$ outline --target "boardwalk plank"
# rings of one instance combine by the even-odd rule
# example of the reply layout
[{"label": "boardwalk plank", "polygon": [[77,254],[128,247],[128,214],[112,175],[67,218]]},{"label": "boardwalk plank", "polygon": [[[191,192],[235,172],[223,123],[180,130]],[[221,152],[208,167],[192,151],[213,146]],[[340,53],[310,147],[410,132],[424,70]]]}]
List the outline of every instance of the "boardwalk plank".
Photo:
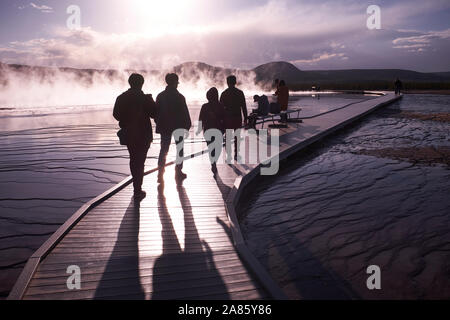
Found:
[{"label": "boardwalk plank", "polygon": [[[116,266],[120,271],[124,268],[129,269],[133,269],[135,265],[133,265],[135,257],[129,257],[122,258],[116,257],[103,259],[99,258],[91,260],[89,259],[80,262],[80,268],[85,269],[89,271],[90,269],[94,270],[104,268],[108,261],[111,265],[111,270],[115,270]],[[204,260],[204,253],[192,253],[189,260],[183,259],[177,259],[176,255],[170,262],[161,261],[159,265],[168,267],[187,266],[201,264]],[[59,259],[54,263],[50,263],[47,261],[39,266],[39,274],[36,274],[35,279],[45,275],[46,273],[59,272],[63,269],[64,273],[68,264],[61,259]],[[224,251],[217,251],[213,253],[214,263],[226,266],[228,262],[231,262],[236,260],[240,260],[234,248]],[[139,257],[139,263],[145,266],[152,265],[159,256],[146,256],[142,257]]]},{"label": "boardwalk plank", "polygon": [[[198,296],[221,295],[225,298],[232,292],[241,291],[251,291],[249,290],[259,291],[253,281],[237,281],[229,280],[226,285],[226,289],[217,286],[215,282],[211,283],[195,283],[186,288],[178,286],[168,286],[157,292],[158,299],[194,299]],[[145,298],[145,293],[149,293],[150,297],[154,292],[149,288],[144,289],[141,287],[148,287],[152,284],[149,282],[143,282],[139,288],[135,286],[124,285],[117,287],[108,287],[106,291],[96,295],[96,290],[82,290],[66,291],[47,293],[43,292],[41,293],[29,294],[27,290],[26,299],[35,299],[50,300],[59,299],[63,300],[95,299],[122,299],[124,295],[133,294],[140,296],[140,300]],[[260,298],[265,296],[260,294]]]},{"label": "boardwalk plank", "polygon": [[[121,279],[135,275],[137,269],[131,268],[125,264],[115,263],[113,270],[110,266],[105,273],[104,266],[101,268],[83,268],[83,282],[97,281],[103,278],[108,280],[115,279]],[[33,282],[29,287],[38,287],[64,283],[65,284],[68,276],[65,269],[60,269],[58,270],[48,271],[45,273],[40,270],[40,277],[35,277]],[[163,271],[165,273],[158,273],[162,275],[166,275],[188,273],[203,272],[203,264],[203,263],[187,265],[167,266]],[[242,268],[242,265],[239,259],[234,259],[236,260],[224,261],[216,269],[222,273],[228,274],[239,273],[243,273],[245,269]],[[138,271],[140,275],[153,275],[153,264],[141,265],[140,263]],[[189,274],[188,278],[193,274]]]}]

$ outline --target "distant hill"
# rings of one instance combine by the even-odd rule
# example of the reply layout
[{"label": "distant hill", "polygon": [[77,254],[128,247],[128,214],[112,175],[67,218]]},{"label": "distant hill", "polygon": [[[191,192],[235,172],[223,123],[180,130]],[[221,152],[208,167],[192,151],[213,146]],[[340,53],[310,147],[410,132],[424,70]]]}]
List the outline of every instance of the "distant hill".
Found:
[{"label": "distant hill", "polygon": [[332,79],[336,81],[394,81],[397,77],[404,81],[441,81],[450,79],[450,77],[448,76],[431,73],[422,73],[413,71],[397,69],[375,69],[371,70],[357,69],[345,70],[321,71],[308,71],[309,75],[314,75],[318,81],[322,81]]},{"label": "distant hill", "polygon": [[299,83],[312,82],[318,84],[331,81],[334,82],[377,81],[394,81],[398,76],[402,81],[425,82],[438,82],[450,80],[450,72],[434,73],[422,73],[413,71],[397,69],[361,69],[339,70],[325,70],[303,71],[299,70],[295,65],[285,62],[273,62],[256,67],[253,71],[257,74],[258,81],[267,81],[277,79],[283,79],[291,83]]},{"label": "distant hill", "polygon": [[286,62],[272,62],[257,67],[252,70],[256,73],[256,80],[264,82],[268,81],[272,81],[276,79],[282,79],[290,83],[301,81],[305,81],[309,76],[308,74],[300,70],[294,65],[290,63]]},{"label": "distant hill", "polygon": [[436,74],[434,75],[442,76],[446,78],[450,78],[450,72],[438,72],[433,74]]},{"label": "distant hill", "polygon": [[256,79],[261,84],[267,86],[275,79],[282,79],[286,81],[291,88],[299,90],[306,90],[311,88],[311,86],[319,86],[323,89],[366,89],[373,90],[377,89],[381,90],[392,89],[394,80],[397,78],[401,79],[407,89],[450,89],[450,72],[430,73],[423,73],[414,71],[397,69],[361,69],[339,70],[323,70],[303,71],[298,69],[295,65],[285,62],[272,62],[256,67],[253,71],[257,74]]},{"label": "distant hill", "polygon": [[[393,81],[398,77],[402,80],[407,88],[416,89],[450,89],[450,72],[426,73],[397,69],[362,69],[340,70],[324,70],[302,71],[292,64],[287,62],[279,61],[261,65],[251,70],[242,70],[218,67],[199,62],[187,62],[176,66],[168,71],[179,73],[182,77],[196,81],[206,77],[216,82],[224,80],[228,75],[235,74],[245,81],[252,81],[261,86],[269,88],[275,79],[285,80],[292,89],[310,89],[312,85],[319,86],[323,89],[367,89],[372,90],[376,89],[383,90],[392,88]],[[6,84],[5,74],[8,70],[24,74],[32,74],[44,78],[57,72],[61,72],[74,74],[82,81],[92,82],[95,74],[101,74],[111,79],[121,76],[120,72],[116,70],[81,69],[71,68],[60,68],[38,67],[14,64],[10,65],[0,63],[0,84]],[[140,70],[144,75],[162,77],[166,71],[150,70]]]}]

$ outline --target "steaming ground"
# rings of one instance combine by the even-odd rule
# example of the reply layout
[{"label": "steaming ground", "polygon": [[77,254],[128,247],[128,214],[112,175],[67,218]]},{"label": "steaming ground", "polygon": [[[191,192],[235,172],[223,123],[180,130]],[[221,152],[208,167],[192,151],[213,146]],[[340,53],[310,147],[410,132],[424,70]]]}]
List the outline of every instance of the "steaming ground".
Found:
[{"label": "steaming ground", "polygon": [[117,98],[117,93],[125,91],[128,87],[127,81],[129,76],[132,72],[138,72],[144,75],[146,81],[143,88],[146,93],[152,93],[155,97],[165,86],[164,76],[169,72],[176,72],[180,78],[180,89],[189,101],[198,100],[203,100],[208,89],[214,86],[223,91],[226,87],[226,77],[233,73],[238,77],[239,87],[251,96],[262,91],[261,87],[255,84],[256,74],[252,71],[225,69],[217,68],[200,63],[186,63],[170,70],[156,71],[102,70],[36,67],[4,65],[0,63],[0,108],[22,108],[74,106],[85,106],[109,104]]},{"label": "steaming ground", "polygon": [[[326,140],[321,146],[311,150],[308,155],[289,164],[280,175],[254,186],[253,193],[241,207],[243,218],[241,226],[249,247],[291,299],[450,299],[450,202],[449,197],[450,133],[448,121],[450,97],[435,95],[406,95],[403,100],[377,112],[348,130]],[[381,290],[368,291],[366,270],[371,264],[381,267]]]},{"label": "steaming ground", "polygon": [[[0,288],[1,296],[6,297],[30,255],[62,224],[83,204],[102,193],[129,175],[128,154],[125,148],[119,145],[116,135],[117,124],[112,115],[112,105],[101,105],[42,107],[6,107],[0,110],[0,278]],[[291,106],[301,105],[304,110],[303,115],[308,116],[327,111],[357,101],[373,98],[369,96],[324,94],[321,98],[309,96],[298,96],[293,98]],[[155,135],[156,139],[150,150],[146,168],[154,168],[159,150],[159,135]],[[198,119],[200,105],[205,102],[203,97],[200,101],[191,101],[189,104],[192,120]],[[186,148],[193,151],[202,149],[206,146],[200,137],[188,141]],[[250,110],[253,106],[250,97],[247,105]],[[173,149],[171,153],[173,159]]]}]

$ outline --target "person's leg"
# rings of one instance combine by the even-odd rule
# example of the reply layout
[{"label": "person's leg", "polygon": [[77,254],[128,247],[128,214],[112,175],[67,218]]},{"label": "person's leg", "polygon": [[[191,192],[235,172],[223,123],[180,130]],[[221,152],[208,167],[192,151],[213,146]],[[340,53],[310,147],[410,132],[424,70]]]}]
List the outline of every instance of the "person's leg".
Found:
[{"label": "person's leg", "polygon": [[187,175],[186,174],[182,172],[183,167],[184,153],[184,137],[179,137],[179,138],[175,140],[176,145],[179,152],[177,156],[181,161],[180,163],[176,164],[175,169],[175,175],[176,179],[180,181],[186,179]]},{"label": "person's leg", "polygon": [[250,129],[256,129],[256,124],[258,116],[257,114],[253,113],[248,116],[248,123],[247,127]]},{"label": "person's leg", "polygon": [[[208,144],[208,146],[210,149],[210,154],[212,159],[214,159],[216,155],[216,151],[214,143],[215,141],[215,137],[213,136],[212,135],[211,140]],[[214,164],[217,161],[213,161]]]},{"label": "person's leg", "polygon": [[159,168],[158,177],[158,181],[159,183],[163,183],[163,177],[165,169],[167,155],[170,148],[171,139],[171,135],[163,134],[161,136],[160,148],[161,146],[158,162],[158,170]]},{"label": "person's leg", "polygon": [[129,165],[131,174],[133,178],[133,181],[134,191],[140,191],[136,189],[137,185],[136,183],[137,169],[136,171],[137,165],[137,156],[136,147],[131,145],[129,145],[127,146],[129,153],[130,161]]},{"label": "person's leg", "polygon": [[143,175],[144,175],[145,162],[147,155],[149,147],[145,146],[129,145],[128,148],[130,156],[130,169],[133,179],[134,194],[138,194],[142,192]]},{"label": "person's leg", "polygon": [[215,139],[214,135],[209,142],[208,140],[207,142],[208,150],[210,155],[211,169],[214,174],[218,173],[217,172],[217,168],[215,156],[216,156],[215,143],[214,145]]},{"label": "person's leg", "polygon": [[170,147],[171,139],[171,135],[161,135],[161,147],[158,162],[158,166],[160,169],[165,167],[167,155]]},{"label": "person's leg", "polygon": [[240,127],[238,127],[236,126],[234,130],[236,135],[234,139],[234,153],[235,151],[234,157],[235,161],[239,162],[241,161],[240,148],[240,142],[241,138],[240,133]]},{"label": "person's leg", "polygon": [[144,175],[145,167],[145,163],[147,156],[149,148],[149,146],[139,146],[137,150],[136,169],[136,180],[137,190],[141,190],[142,192],[142,187]]},{"label": "person's leg", "polygon": [[238,158],[239,147],[238,146],[238,139],[237,135],[234,139],[234,159],[237,160]]}]

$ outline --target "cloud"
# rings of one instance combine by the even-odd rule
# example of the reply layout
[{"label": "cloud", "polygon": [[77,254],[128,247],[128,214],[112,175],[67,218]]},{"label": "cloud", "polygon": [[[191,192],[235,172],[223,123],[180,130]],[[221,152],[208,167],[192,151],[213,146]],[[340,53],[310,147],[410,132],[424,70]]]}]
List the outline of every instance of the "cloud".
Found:
[{"label": "cloud", "polygon": [[436,43],[437,42],[446,41],[447,43],[450,38],[450,29],[441,31],[433,31],[425,33],[421,33],[418,35],[406,37],[397,38],[392,41],[394,45],[393,48],[400,49],[406,49],[412,52],[416,51],[421,52],[434,48]]},{"label": "cloud", "polygon": [[45,5],[38,5],[32,2],[28,5],[20,6],[18,8],[19,10],[23,10],[27,8],[28,7],[35,9],[43,13],[53,13],[54,11],[52,7]]},{"label": "cloud", "polygon": [[310,59],[303,59],[291,61],[291,63],[298,64],[309,64],[309,65],[318,63],[318,62],[335,58],[339,58],[343,60],[348,60],[348,56],[347,58],[344,53],[317,53],[319,54],[314,54],[312,58]]},{"label": "cloud", "polygon": [[[305,60],[318,52],[340,53],[335,51],[344,49],[345,45],[338,40],[365,27],[364,7],[360,5],[348,6],[344,8],[332,2],[328,3],[318,10],[316,4],[312,2],[301,5],[287,1],[268,1],[244,8],[236,8],[232,14],[224,14],[211,21],[201,19],[167,29],[155,27],[150,23],[147,28],[139,32],[107,33],[84,28],[77,33],[66,29],[55,29],[50,37],[12,43],[8,45],[9,51],[7,56],[0,54],[0,59],[10,63],[12,56],[11,49],[16,51],[22,62],[50,65],[65,65],[79,67],[124,68],[153,68],[191,60],[237,67],[253,67],[271,60]],[[336,38],[331,49],[328,38]],[[334,19],[323,19],[325,15]]]},{"label": "cloud", "polygon": [[[0,59],[4,62],[18,62],[30,64],[68,66],[86,68],[105,68],[160,69],[187,61],[199,61],[228,67],[251,68],[269,61],[280,60],[291,61],[302,69],[317,68],[339,69],[348,68],[377,68],[384,67],[417,69],[418,67],[439,70],[450,69],[447,59],[443,59],[450,51],[444,31],[431,32],[411,30],[409,22],[417,16],[448,7],[447,2],[433,1],[434,6],[425,1],[401,1],[392,5],[382,5],[382,30],[368,30],[366,26],[367,12],[367,3],[352,1],[292,1],[253,1],[242,6],[230,0],[229,8],[217,11],[211,2],[204,2],[208,16],[178,21],[174,25],[157,24],[143,15],[143,24],[135,29],[126,28],[126,19],[116,21],[115,33],[87,28],[75,31],[57,27],[44,37],[21,42],[17,41],[1,46]],[[433,59],[418,61],[414,53],[432,49],[434,53]]]},{"label": "cloud", "polygon": [[[167,68],[179,63],[187,61],[202,61],[212,64],[220,64],[226,66],[235,66],[243,68],[252,68],[259,64],[275,60],[289,60],[302,66],[309,65],[316,65],[321,61],[334,58],[345,58],[345,45],[333,43],[328,44],[325,51],[321,40],[310,41],[297,35],[285,36],[275,36],[255,31],[250,37],[245,33],[239,31],[198,34],[173,34],[156,37],[133,33],[121,34],[108,34],[96,31],[89,28],[84,28],[78,31],[73,31],[66,29],[58,29],[52,38],[41,38],[24,41],[11,42],[8,47],[0,51],[0,59],[9,63],[15,54],[23,63],[56,66],[72,66],[84,68],[155,69]],[[308,46],[297,45],[303,42],[310,42]]]},{"label": "cloud", "polygon": [[[178,48],[166,48],[163,43],[158,44],[158,39],[135,34],[107,34],[95,31],[88,27],[78,31],[73,31],[66,29],[58,29],[52,38],[42,38],[19,42],[11,42],[8,48],[3,48],[10,56],[14,51],[25,63],[52,66],[73,66],[83,68],[117,68],[121,69],[132,68],[155,68],[179,62],[176,52],[187,43],[181,43],[183,36],[174,36],[174,41],[179,43]],[[7,60],[3,55],[0,50],[0,59]]]}]

